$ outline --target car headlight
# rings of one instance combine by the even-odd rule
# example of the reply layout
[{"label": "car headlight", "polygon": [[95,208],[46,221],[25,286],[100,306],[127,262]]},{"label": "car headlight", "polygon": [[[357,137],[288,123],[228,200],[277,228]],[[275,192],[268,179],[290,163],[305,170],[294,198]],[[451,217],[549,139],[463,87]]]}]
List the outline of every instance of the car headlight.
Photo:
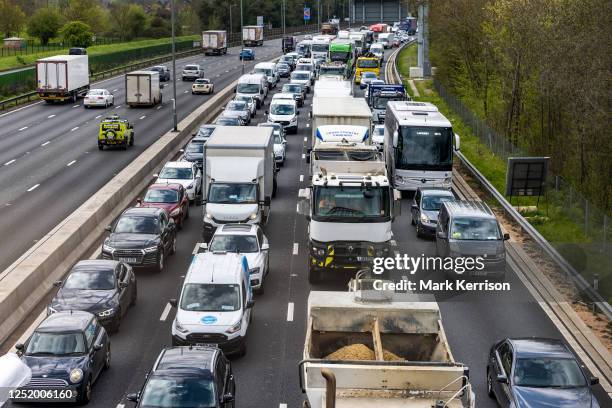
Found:
[{"label": "car headlight", "polygon": [[249,271],[249,273],[250,275],[257,274],[260,272],[260,268],[258,267],[254,268],[251,268]]},{"label": "car headlight", "polygon": [[425,214],[421,213],[420,217],[420,221],[423,223],[430,223],[430,220]]},{"label": "car headlight", "polygon": [[69,378],[71,383],[76,383],[80,382],[83,378],[83,371],[80,369],[76,368],[71,371],[70,374]]},{"label": "car headlight", "polygon": [[212,219],[212,215],[210,213],[206,213],[205,215],[205,219],[210,219],[208,220]]},{"label": "car headlight", "polygon": [[187,333],[188,331],[187,329],[183,327],[177,319],[174,320],[176,330],[182,333]]},{"label": "car headlight", "polygon": [[158,248],[157,246],[154,246],[146,248],[144,250],[145,253],[150,253],[157,252]]},{"label": "car headlight", "polygon": [[249,217],[250,220],[254,220],[258,217],[258,213],[257,212],[253,212],[255,213],[252,213]]},{"label": "car headlight", "polygon": [[238,322],[225,331],[225,332],[229,334],[233,334],[237,332],[241,329],[241,321],[238,321]]},{"label": "car headlight", "polygon": [[109,308],[111,309],[108,309],[98,313],[96,314],[100,317],[107,317],[112,315],[115,311],[115,309],[113,308]]},{"label": "car headlight", "polygon": [[114,252],[114,248],[106,244],[104,244],[103,247],[103,251],[109,252],[112,253]]},{"label": "car headlight", "polygon": [[178,216],[180,212],[180,208],[177,208],[173,210],[170,214],[171,217],[176,216]]}]

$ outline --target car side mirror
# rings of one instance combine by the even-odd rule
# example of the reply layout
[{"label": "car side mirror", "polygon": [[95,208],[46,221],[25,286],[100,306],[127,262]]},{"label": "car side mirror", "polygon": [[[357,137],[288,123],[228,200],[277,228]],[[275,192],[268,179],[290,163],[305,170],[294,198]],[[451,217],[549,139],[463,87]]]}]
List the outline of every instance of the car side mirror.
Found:
[{"label": "car side mirror", "polygon": [[169,300],[169,303],[172,307],[176,308],[177,306],[177,299],[175,298],[173,298]]},{"label": "car side mirror", "polygon": [[312,111],[309,111],[309,118],[312,118]]},{"label": "car side mirror", "polygon": [[446,235],[445,235],[444,231],[437,231],[436,235],[438,239],[444,240],[446,239]]},{"label": "car side mirror", "polygon": [[110,232],[112,232],[112,227],[113,226],[109,225],[105,227],[105,231]]},{"label": "car side mirror", "polygon": [[153,176],[154,177],[156,178],[160,176],[159,175],[158,173],[154,173]]},{"label": "car side mirror", "polygon": [[138,198],[137,197],[136,202],[138,205],[142,205],[143,201],[143,200],[142,198]]},{"label": "car side mirror", "polygon": [[411,206],[412,209],[417,210],[419,209],[417,208],[419,208],[417,204],[413,203]]},{"label": "car side mirror", "polygon": [[260,94],[263,95],[264,93],[264,91],[262,90],[260,90]]},{"label": "car side mirror", "polygon": [[590,383],[591,385],[595,385],[599,384],[599,379],[600,378],[592,376],[594,377],[590,377]]},{"label": "car side mirror", "polygon": [[102,349],[103,345],[102,347],[102,344],[94,344],[94,348],[93,346],[94,351],[98,351]]},{"label": "car side mirror", "polygon": [[126,399],[133,402],[138,402],[139,400],[139,394],[137,393],[130,393],[126,395]]},{"label": "car side mirror", "polygon": [[264,199],[264,206],[268,207],[269,206],[271,205],[271,198],[270,196],[266,196]]},{"label": "car side mirror", "polygon": [[19,351],[23,351],[25,347],[23,343],[18,343],[16,344],[15,345],[15,349]]},{"label": "car side mirror", "polygon": [[397,130],[396,129],[393,133],[393,138],[392,143],[394,148],[397,148],[398,144],[398,141],[399,135]]},{"label": "car side mirror", "polygon": [[184,153],[185,151],[185,149],[180,149],[179,152]]},{"label": "car side mirror", "polygon": [[505,375],[501,375],[501,374],[497,376],[497,382],[504,384],[506,384],[508,383],[508,379]]},{"label": "car side mirror", "polygon": [[236,93],[237,91],[235,87],[233,90],[233,93]]},{"label": "car side mirror", "polygon": [[263,243],[261,247],[262,250],[264,251],[269,250],[269,243]]},{"label": "car side mirror", "polygon": [[300,113],[300,111],[296,111],[296,115],[299,115]]},{"label": "car side mirror", "polygon": [[234,396],[230,393],[223,395],[222,400],[223,403],[229,403],[234,401]]},{"label": "car side mirror", "polygon": [[199,244],[198,253],[206,252],[208,250],[208,246],[207,243],[204,242]]},{"label": "car side mirror", "polygon": [[62,284],[62,280],[57,280],[59,281],[55,281],[53,284],[54,287],[60,287]]},{"label": "car side mirror", "polygon": [[120,288],[126,288],[130,285],[126,282],[120,282],[119,285]]},{"label": "car side mirror", "polygon": [[266,109],[265,114],[268,115],[269,113],[268,109],[267,111]]},{"label": "car side mirror", "polygon": [[254,306],[255,302],[254,300],[248,300],[246,303],[245,308],[248,309],[252,308]]},{"label": "car side mirror", "polygon": [[510,237],[509,233],[504,233],[503,236],[503,240],[509,240],[510,238]]}]

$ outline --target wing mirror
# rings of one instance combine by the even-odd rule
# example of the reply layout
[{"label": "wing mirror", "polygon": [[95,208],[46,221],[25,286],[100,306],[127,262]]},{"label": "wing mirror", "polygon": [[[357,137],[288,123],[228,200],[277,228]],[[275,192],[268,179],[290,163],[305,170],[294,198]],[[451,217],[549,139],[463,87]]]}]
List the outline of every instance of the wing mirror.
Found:
[{"label": "wing mirror", "polygon": [[269,206],[271,205],[271,198],[270,196],[266,196],[264,199],[264,206],[268,207]]},{"label": "wing mirror", "polygon": [[254,306],[255,302],[254,300],[248,300],[246,303],[245,308],[248,309],[252,308]]},{"label": "wing mirror", "polygon": [[269,243],[263,243],[261,247],[262,250],[264,251],[269,250]]},{"label": "wing mirror", "polygon": [[23,351],[25,347],[24,344],[20,343],[16,343],[18,344],[15,344],[15,349],[21,352],[22,351]]},{"label": "wing mirror", "polygon": [[230,393],[223,395],[222,400],[223,403],[229,403],[234,401],[234,396]]},{"label": "wing mirror", "polygon": [[126,395],[126,399],[133,402],[138,402],[139,400],[139,394],[137,393],[131,393]]},{"label": "wing mirror", "polygon": [[411,207],[412,209],[417,210],[418,210],[418,205],[414,203],[411,205]]},{"label": "wing mirror", "polygon": [[207,243],[204,242],[199,244],[198,253],[206,252],[208,250],[208,246]]},{"label": "wing mirror", "polygon": [[455,151],[459,151],[460,149],[460,139],[459,135],[455,133],[454,135],[455,139],[455,148],[454,146]]},{"label": "wing mirror", "polygon": [[504,233],[503,236],[503,240],[510,240],[510,236],[509,233]]},{"label": "wing mirror", "polygon": [[266,115],[269,115],[269,111],[267,109],[265,112]]},{"label": "wing mirror", "polygon": [[599,384],[599,379],[600,378],[592,376],[594,377],[590,377],[590,383],[591,385],[595,385]]},{"label": "wing mirror", "polygon": [[112,232],[112,227],[113,226],[109,225],[105,227],[105,231],[110,232]]},{"label": "wing mirror", "polygon": [[54,287],[60,287],[62,284],[62,280],[57,280],[59,281],[55,281],[53,284]]},{"label": "wing mirror", "polygon": [[497,382],[501,383],[506,384],[508,383],[508,379],[505,375],[501,375],[501,374],[497,376]]},{"label": "wing mirror", "polygon": [[136,202],[138,205],[142,205],[143,201],[143,200],[142,198],[138,198],[137,197]]},{"label": "wing mirror", "polygon": [[102,344],[95,344],[93,349],[95,350],[93,351],[98,351],[102,349],[103,348]]},{"label": "wing mirror", "polygon": [[296,111],[296,115],[299,115],[300,113],[300,111]]},{"label": "wing mirror", "polygon": [[177,306],[177,299],[175,298],[173,298],[169,300],[169,303],[172,307],[176,308]]},{"label": "wing mirror", "polygon": [[120,282],[119,285],[120,288],[126,288],[130,285],[126,282]]}]

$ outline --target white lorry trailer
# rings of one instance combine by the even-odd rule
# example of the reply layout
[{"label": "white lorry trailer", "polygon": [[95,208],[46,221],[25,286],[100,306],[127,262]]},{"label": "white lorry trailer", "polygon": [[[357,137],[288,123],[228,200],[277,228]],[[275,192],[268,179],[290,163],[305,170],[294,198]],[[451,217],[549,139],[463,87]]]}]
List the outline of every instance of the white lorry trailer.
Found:
[{"label": "white lorry trailer", "polygon": [[243,41],[244,46],[259,46],[263,45],[264,31],[264,27],[255,25],[253,26],[244,26],[242,31]]},{"label": "white lorry trailer", "polygon": [[47,102],[58,101],[70,101],[74,102],[80,96],[86,94],[90,87],[88,57],[87,55],[59,55],[40,59],[36,61],[36,70],[37,92],[39,97]]},{"label": "white lorry trailer", "polygon": [[371,130],[372,126],[372,113],[366,102],[363,98],[343,97],[314,97],[312,105],[312,129],[311,146],[315,146],[317,135],[317,127],[324,125],[349,125],[364,126]]},{"label": "white lorry trailer", "polygon": [[202,47],[205,55],[210,55],[214,54],[221,55],[227,53],[227,32],[219,30],[210,30],[202,32]]},{"label": "white lorry trailer", "polygon": [[203,237],[208,242],[217,227],[227,223],[265,224],[269,217],[271,199],[276,193],[276,171],[273,144],[273,127],[263,127],[221,126],[216,128],[204,146],[204,172],[202,180],[203,202]]},{"label": "white lorry trailer", "polygon": [[308,398],[303,406],[311,408],[373,408],[474,408],[475,398],[468,378],[469,370],[463,364],[455,362],[445,335],[436,299],[413,294],[407,299],[374,302],[356,299],[356,292],[311,291],[308,300],[307,328],[303,357],[299,365],[300,386]]},{"label": "white lorry trailer", "polygon": [[140,106],[153,106],[162,102],[162,88],[158,71],[134,71],[125,75],[126,104],[131,107]]}]

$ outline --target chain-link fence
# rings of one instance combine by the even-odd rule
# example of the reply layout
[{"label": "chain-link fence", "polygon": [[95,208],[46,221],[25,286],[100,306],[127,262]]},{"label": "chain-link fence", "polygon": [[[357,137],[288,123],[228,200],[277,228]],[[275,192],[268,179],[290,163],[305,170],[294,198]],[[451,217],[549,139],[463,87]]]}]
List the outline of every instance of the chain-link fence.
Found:
[{"label": "chain-link fence", "polygon": [[[532,225],[536,226],[565,259],[591,284],[597,289],[608,302],[612,301],[612,228],[610,215],[598,208],[569,182],[560,176],[548,173],[546,197],[540,202],[538,214],[527,214],[526,217]],[[511,143],[471,111],[458,97],[447,91],[441,83],[434,79],[434,87],[440,96],[449,106],[471,129],[473,134],[496,156],[506,162],[509,157],[530,156],[526,152]],[[546,234],[550,228],[555,228],[554,234]],[[555,238],[550,239],[547,235]]]},{"label": "chain-link fence", "polygon": [[[68,48],[67,44],[59,43],[50,43],[43,45],[33,40],[19,39],[20,40],[5,41],[0,48],[0,57],[21,56],[45,52],[49,52],[62,50]],[[121,42],[121,40],[114,38],[96,37],[90,46],[105,45]]]}]

